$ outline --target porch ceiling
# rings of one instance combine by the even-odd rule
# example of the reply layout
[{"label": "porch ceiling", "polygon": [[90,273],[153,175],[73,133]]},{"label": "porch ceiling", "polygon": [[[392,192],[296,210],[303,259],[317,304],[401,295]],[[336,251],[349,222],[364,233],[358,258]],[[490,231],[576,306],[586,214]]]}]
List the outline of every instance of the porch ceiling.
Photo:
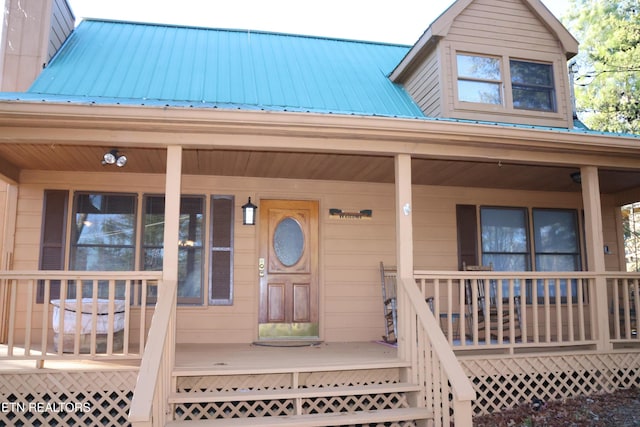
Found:
[{"label": "porch ceiling", "polygon": [[[186,149],[183,154],[183,173],[187,175],[207,175],[299,179],[308,179],[392,183],[394,179],[394,162],[392,157],[348,154],[226,150]],[[480,162],[414,158],[412,167],[414,184],[431,185],[555,191],[580,191],[581,187],[570,179],[570,174],[577,171],[578,167],[564,167],[516,164],[492,161]],[[163,174],[166,168],[166,150],[162,148],[128,148],[123,150],[129,159],[125,168],[106,167],[101,164],[102,155],[113,147],[107,146],[21,144],[0,144],[0,167],[3,163],[11,165],[20,170],[101,172],[117,173],[121,172]],[[640,172],[632,171],[600,169],[600,184],[603,193],[616,193],[640,187]]]}]

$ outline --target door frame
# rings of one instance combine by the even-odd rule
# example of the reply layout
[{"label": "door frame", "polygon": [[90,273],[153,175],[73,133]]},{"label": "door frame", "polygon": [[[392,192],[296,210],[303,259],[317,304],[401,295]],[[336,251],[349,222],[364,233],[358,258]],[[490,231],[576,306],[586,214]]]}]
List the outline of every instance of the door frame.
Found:
[{"label": "door frame", "polygon": [[[293,199],[273,197],[261,199],[259,203],[260,209],[258,216],[259,221],[257,237],[257,307],[256,320],[258,340],[297,340],[312,339],[316,340],[320,338],[320,328],[322,317],[321,311],[320,248],[320,201],[316,199]],[[263,301],[264,293],[268,291],[263,289],[263,280],[268,280],[270,240],[273,230],[269,229],[268,209],[272,208],[279,209],[278,204],[283,204],[282,209],[309,209],[309,230],[305,238],[309,239],[308,245],[310,264],[310,278],[312,287],[310,303],[310,311],[315,312],[311,317],[312,323],[262,323],[266,301]],[[260,275],[261,269],[267,269],[267,278],[263,279]],[[260,265],[263,260],[265,265]]]}]

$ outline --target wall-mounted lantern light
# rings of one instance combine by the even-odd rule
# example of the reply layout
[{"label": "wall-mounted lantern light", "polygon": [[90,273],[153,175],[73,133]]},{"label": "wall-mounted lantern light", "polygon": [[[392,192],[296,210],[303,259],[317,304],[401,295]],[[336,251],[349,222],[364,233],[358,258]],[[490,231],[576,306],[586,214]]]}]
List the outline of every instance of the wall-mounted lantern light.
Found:
[{"label": "wall-mounted lantern light", "polygon": [[119,153],[117,149],[113,149],[103,155],[102,165],[109,165],[114,164],[118,167],[122,167],[126,165],[127,161],[127,157],[123,154]]},{"label": "wall-mounted lantern light", "polygon": [[247,203],[242,206],[243,216],[243,225],[255,225],[256,219],[256,212],[258,207],[251,202],[250,196]]}]

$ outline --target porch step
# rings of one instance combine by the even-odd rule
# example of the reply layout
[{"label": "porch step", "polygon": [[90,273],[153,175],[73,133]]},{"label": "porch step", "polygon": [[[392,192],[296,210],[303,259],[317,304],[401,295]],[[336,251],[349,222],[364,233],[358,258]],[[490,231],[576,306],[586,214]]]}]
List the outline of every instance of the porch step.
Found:
[{"label": "porch step", "polygon": [[166,424],[167,427],[188,427],[211,426],[253,426],[262,427],[285,426],[308,427],[339,426],[359,424],[380,423],[432,419],[432,412],[424,408],[400,408],[396,409],[373,410],[350,412],[328,413],[303,415],[258,417],[189,421],[173,421]]},{"label": "porch step", "polygon": [[171,394],[169,398],[169,403],[193,403],[226,402],[306,398],[348,396],[354,396],[372,394],[399,393],[416,392],[420,390],[419,386],[408,383],[389,383],[385,384],[374,384],[358,386],[316,387],[310,387],[290,389],[262,390],[239,390],[224,392],[180,392]]}]

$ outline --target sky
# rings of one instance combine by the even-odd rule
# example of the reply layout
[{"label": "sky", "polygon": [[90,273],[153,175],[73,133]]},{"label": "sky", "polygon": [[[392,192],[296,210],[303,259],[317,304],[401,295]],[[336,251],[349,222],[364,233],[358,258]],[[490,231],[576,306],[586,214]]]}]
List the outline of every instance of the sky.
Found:
[{"label": "sky", "polygon": [[[82,18],[98,18],[206,27],[264,31],[310,35],[413,45],[428,27],[454,1],[448,0],[329,0],[316,1],[304,0],[73,0],[68,0],[78,21]],[[569,0],[541,0],[553,14],[560,17],[567,11]]]}]

